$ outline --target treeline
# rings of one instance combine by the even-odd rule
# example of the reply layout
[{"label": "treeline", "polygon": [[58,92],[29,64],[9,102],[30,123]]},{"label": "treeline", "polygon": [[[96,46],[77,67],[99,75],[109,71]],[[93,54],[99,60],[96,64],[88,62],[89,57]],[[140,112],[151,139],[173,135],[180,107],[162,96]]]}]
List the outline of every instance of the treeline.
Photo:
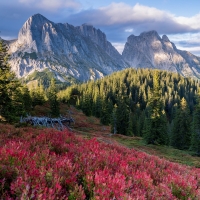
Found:
[{"label": "treeline", "polygon": [[9,56],[7,52],[8,48],[1,39],[0,42],[0,121],[15,122],[19,121],[20,116],[24,116],[32,111],[36,105],[43,105],[47,101],[49,101],[51,109],[51,116],[59,116],[59,103],[57,99],[57,90],[55,85],[55,81],[53,78],[48,89],[44,90],[43,86],[41,85],[32,89],[30,92],[27,86],[21,84],[12,71],[11,73],[11,69],[8,63]]},{"label": "treeline", "polygon": [[191,149],[200,154],[200,102],[198,94],[200,86],[199,81],[191,78],[185,78],[176,73],[171,73],[166,71],[162,71],[146,69],[134,69],[130,68],[113,74],[97,81],[91,81],[84,84],[74,85],[58,93],[59,99],[70,104],[74,104],[84,112],[88,116],[92,115],[100,118],[102,124],[106,125],[111,124],[111,132],[132,136],[140,136],[144,138],[148,144],[158,144],[171,145],[176,148],[183,149]]}]

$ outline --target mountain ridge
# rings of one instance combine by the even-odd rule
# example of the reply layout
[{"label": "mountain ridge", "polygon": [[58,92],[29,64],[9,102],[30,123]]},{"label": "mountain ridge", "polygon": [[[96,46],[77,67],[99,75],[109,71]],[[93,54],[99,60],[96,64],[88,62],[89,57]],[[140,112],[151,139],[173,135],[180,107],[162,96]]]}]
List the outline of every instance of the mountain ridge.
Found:
[{"label": "mountain ridge", "polygon": [[171,71],[173,72],[177,72],[186,77],[188,76],[200,78],[200,57],[194,55],[189,52],[177,49],[174,43],[173,44],[165,34],[161,38],[156,31],[150,31],[148,32],[143,32],[138,36],[130,35],[127,39],[124,49],[122,53],[123,58],[132,66],[142,68],[153,68]]},{"label": "mountain ridge", "polygon": [[106,34],[92,25],[86,23],[76,27],[67,23],[55,23],[49,20],[40,14],[35,14],[26,21],[19,32],[17,40],[7,41],[9,48],[9,52],[11,55],[10,64],[13,70],[16,74],[18,78],[26,78],[34,72],[36,71],[41,72],[46,69],[50,71],[58,81],[70,83],[97,79],[112,73],[129,67],[138,68],[154,68],[166,70],[174,72],[178,72],[185,77],[190,76],[200,78],[200,57],[194,55],[189,52],[177,49],[174,43],[170,42],[169,38],[165,34],[161,38],[155,30],[141,33],[139,36],[131,35],[128,38],[121,55],[107,39]]}]

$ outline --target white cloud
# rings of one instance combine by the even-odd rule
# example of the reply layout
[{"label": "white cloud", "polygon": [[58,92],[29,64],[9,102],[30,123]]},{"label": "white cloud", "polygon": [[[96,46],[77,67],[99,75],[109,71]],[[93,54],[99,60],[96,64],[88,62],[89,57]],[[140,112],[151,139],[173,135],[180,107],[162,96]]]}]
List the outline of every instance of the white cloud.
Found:
[{"label": "white cloud", "polygon": [[200,33],[184,33],[186,34],[181,34],[169,35],[170,40],[174,42],[179,43],[180,45],[188,47],[193,46],[200,46]]},{"label": "white cloud", "polygon": [[[196,31],[195,27],[198,27],[198,15],[190,19],[185,20],[181,17],[178,17],[173,14],[169,12],[152,7],[145,6],[138,3],[133,6],[123,3],[111,3],[110,5],[96,9],[85,10],[73,15],[70,19],[73,21],[81,23],[87,22],[93,24],[94,26],[109,27],[109,29],[116,28],[121,31],[133,29],[134,34],[138,34],[144,31],[157,30],[161,34],[172,34],[183,33],[191,31]],[[193,25],[191,27],[190,22],[193,21]],[[199,29],[200,31],[200,24]],[[129,31],[124,31],[127,32]]]},{"label": "white cloud", "polygon": [[132,28],[128,29],[125,29],[125,33],[126,32],[130,33],[134,31],[134,29]]},{"label": "white cloud", "polygon": [[194,54],[195,55],[196,55],[200,56],[200,33],[184,33],[186,34],[182,34],[168,35],[168,36],[170,40],[171,41],[175,43],[177,48],[181,50],[185,50],[190,52]]},{"label": "white cloud", "polygon": [[199,24],[200,18],[200,13],[198,14],[197,14],[191,17],[185,17],[181,16],[179,17],[175,17],[175,19],[178,23],[183,24],[189,26],[194,29],[199,30],[200,30],[200,22]]},{"label": "white cloud", "polygon": [[107,23],[112,24],[119,23],[138,22],[143,22],[154,21],[154,22],[158,21],[162,21],[166,19],[167,18],[171,20],[174,16],[171,14],[161,10],[157,9],[153,7],[144,6],[137,3],[134,7],[133,5],[133,7],[127,4],[123,3],[113,3],[108,6],[99,8],[109,20],[108,19]]},{"label": "white cloud", "polygon": [[124,47],[125,44],[123,43],[112,43],[112,44],[117,50],[120,54],[122,54]]},{"label": "white cloud", "polygon": [[58,9],[63,8],[69,8],[76,9],[80,7],[80,5],[77,1],[73,0],[20,0],[18,1],[22,4],[24,4],[28,6],[41,8],[45,10],[57,11]]}]

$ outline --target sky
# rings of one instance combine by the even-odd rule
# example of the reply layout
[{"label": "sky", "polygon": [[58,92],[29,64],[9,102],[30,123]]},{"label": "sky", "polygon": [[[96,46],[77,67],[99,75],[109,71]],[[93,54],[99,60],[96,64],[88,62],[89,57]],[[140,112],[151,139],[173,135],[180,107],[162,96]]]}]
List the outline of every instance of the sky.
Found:
[{"label": "sky", "polygon": [[100,29],[106,34],[107,38],[117,49],[121,53],[128,36],[132,34],[136,35],[136,36],[145,31],[156,30],[161,37],[165,33],[171,41],[180,49],[189,51],[194,54],[200,56],[200,0],[122,0],[75,0],[0,0],[0,37],[7,40],[17,38],[20,29],[28,18],[33,15],[39,13],[55,23],[67,23],[78,26],[84,23],[92,24],[96,28]]}]

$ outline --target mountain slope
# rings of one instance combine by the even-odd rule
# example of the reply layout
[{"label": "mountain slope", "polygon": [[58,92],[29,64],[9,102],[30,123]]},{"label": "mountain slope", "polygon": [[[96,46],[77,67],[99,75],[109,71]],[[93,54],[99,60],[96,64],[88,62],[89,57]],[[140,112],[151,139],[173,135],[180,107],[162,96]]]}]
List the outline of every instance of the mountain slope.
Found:
[{"label": "mountain slope", "polygon": [[127,65],[123,60],[121,55],[117,51],[107,40],[105,34],[89,25],[85,24],[79,27],[75,27],[69,24],[64,24],[51,22],[40,14],[36,14],[29,18],[25,23],[19,32],[17,40],[10,43],[10,47],[11,59],[10,64],[18,77],[25,77],[35,71],[42,71],[47,68],[54,73],[61,82],[69,81],[72,79],[83,81],[99,78],[118,70],[124,69]]},{"label": "mountain slope", "polygon": [[186,76],[200,77],[200,58],[186,51],[182,51],[176,48],[176,46],[170,41],[166,35],[163,35],[161,38],[156,31],[151,31],[147,32],[143,32],[138,36],[130,35],[127,40],[125,47],[122,54],[123,58],[133,67],[140,68],[156,68],[170,71],[174,72],[178,72],[182,75],[188,77]]}]

